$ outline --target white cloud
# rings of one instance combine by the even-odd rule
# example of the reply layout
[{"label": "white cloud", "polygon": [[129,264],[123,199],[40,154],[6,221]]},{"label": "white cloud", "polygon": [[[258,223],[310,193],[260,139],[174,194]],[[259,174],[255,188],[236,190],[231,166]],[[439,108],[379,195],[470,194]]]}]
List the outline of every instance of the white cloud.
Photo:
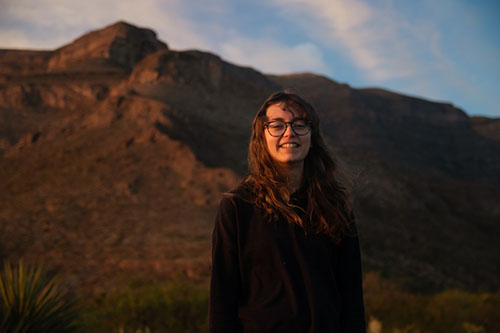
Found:
[{"label": "white cloud", "polygon": [[[209,45],[197,32],[195,24],[182,15],[186,4],[179,0],[162,1],[158,0],[127,1],[115,0],[87,0],[83,1],[53,0],[38,1],[34,0],[14,0],[3,3],[0,19],[7,18],[13,22],[20,22],[22,26],[34,27],[34,29],[23,33],[21,29],[0,29],[1,43],[0,47],[34,47],[53,48],[61,46],[60,42],[66,43],[86,32],[106,26],[119,20],[127,21],[132,24],[153,29],[157,32],[160,38],[176,48],[201,47],[208,47]],[[50,41],[42,39],[43,47],[39,37],[44,34],[52,36]]]},{"label": "white cloud", "polygon": [[273,73],[310,72],[324,72],[327,70],[321,52],[318,47],[311,43],[306,43],[290,46],[278,43],[272,40],[262,39],[237,38],[223,43],[220,47],[220,55],[230,61],[242,65],[255,67],[259,70],[268,73]]},{"label": "white cloud", "polygon": [[326,46],[342,51],[351,58],[354,64],[365,72],[371,80],[382,80],[412,75],[417,70],[416,62],[406,39],[408,34],[413,35],[412,28],[408,25],[389,7],[378,7],[370,6],[368,2],[356,0],[345,1],[341,0],[274,0],[274,2],[294,15],[296,20],[301,21],[304,28],[309,31],[312,37],[327,36],[321,39]]}]

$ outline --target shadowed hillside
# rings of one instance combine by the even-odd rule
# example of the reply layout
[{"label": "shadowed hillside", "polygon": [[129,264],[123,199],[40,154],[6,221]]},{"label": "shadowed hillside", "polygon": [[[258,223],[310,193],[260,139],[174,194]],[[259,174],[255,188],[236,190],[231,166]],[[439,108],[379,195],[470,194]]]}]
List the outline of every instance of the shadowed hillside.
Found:
[{"label": "shadowed hillside", "polygon": [[498,290],[500,271],[498,235],[500,231],[500,140],[497,134],[498,119],[472,118],[451,104],[435,103],[378,89],[355,89],[315,74],[266,75],[252,69],[233,65],[212,54],[198,51],[174,51],[157,39],[153,31],[119,22],[101,30],[93,31],[56,50],[48,51],[0,50],[0,257],[44,262],[50,269],[64,273],[69,284],[84,292],[108,290],[123,276],[159,279],[181,272],[192,278],[207,279],[209,274],[211,232],[216,208],[222,192],[236,186],[246,171],[246,156],[251,120],[266,96],[283,87],[295,89],[316,104],[322,120],[322,129],[344,169],[355,198],[365,271],[376,270],[417,290],[426,291],[454,288],[473,290]]}]

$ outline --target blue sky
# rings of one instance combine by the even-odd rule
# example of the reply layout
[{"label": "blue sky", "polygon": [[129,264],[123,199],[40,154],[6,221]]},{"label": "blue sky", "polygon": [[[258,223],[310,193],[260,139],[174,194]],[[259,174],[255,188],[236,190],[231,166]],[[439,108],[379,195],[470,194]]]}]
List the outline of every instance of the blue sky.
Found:
[{"label": "blue sky", "polygon": [[175,50],[198,49],[218,54],[225,60],[240,65],[250,66],[265,73],[315,72],[357,88],[378,87],[435,101],[450,102],[471,115],[500,116],[500,1],[432,0],[409,1],[399,0],[247,0],[149,0],[133,1],[109,0],[0,0],[0,48],[53,49],[68,43],[84,33],[122,20],[155,30],[159,38]]}]

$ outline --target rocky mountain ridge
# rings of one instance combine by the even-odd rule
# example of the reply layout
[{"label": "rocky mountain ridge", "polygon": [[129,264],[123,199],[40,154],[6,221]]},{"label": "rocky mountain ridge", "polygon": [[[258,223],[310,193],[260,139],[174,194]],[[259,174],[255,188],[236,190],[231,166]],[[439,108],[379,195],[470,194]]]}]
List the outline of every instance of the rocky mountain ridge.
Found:
[{"label": "rocky mountain ridge", "polygon": [[228,63],[216,55],[198,51],[174,51],[157,39],[154,31],[119,22],[80,37],[72,43],[52,51],[0,50],[0,257],[44,262],[52,269],[65,275],[72,286],[83,291],[108,290],[122,275],[159,280],[180,271],[192,278],[207,279],[210,265],[210,247],[212,223],[221,193],[235,186],[246,173],[246,156],[251,120],[260,105],[268,95],[280,88],[293,88],[315,104],[322,120],[322,130],[341,164],[355,199],[365,270],[376,270],[417,290],[460,288],[472,290],[498,290],[499,265],[496,256],[500,249],[495,237],[500,229],[500,142],[495,129],[499,119],[475,118],[449,104],[431,102],[378,89],[355,89],[316,74],[270,75]]}]

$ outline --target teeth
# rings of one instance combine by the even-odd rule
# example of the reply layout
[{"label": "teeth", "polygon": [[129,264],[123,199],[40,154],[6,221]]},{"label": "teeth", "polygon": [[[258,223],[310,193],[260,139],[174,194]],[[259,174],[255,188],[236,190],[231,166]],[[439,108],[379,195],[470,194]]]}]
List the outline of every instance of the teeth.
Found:
[{"label": "teeth", "polygon": [[286,144],[282,144],[281,147],[288,148],[295,148],[299,146],[298,144],[294,143],[284,143]]}]

